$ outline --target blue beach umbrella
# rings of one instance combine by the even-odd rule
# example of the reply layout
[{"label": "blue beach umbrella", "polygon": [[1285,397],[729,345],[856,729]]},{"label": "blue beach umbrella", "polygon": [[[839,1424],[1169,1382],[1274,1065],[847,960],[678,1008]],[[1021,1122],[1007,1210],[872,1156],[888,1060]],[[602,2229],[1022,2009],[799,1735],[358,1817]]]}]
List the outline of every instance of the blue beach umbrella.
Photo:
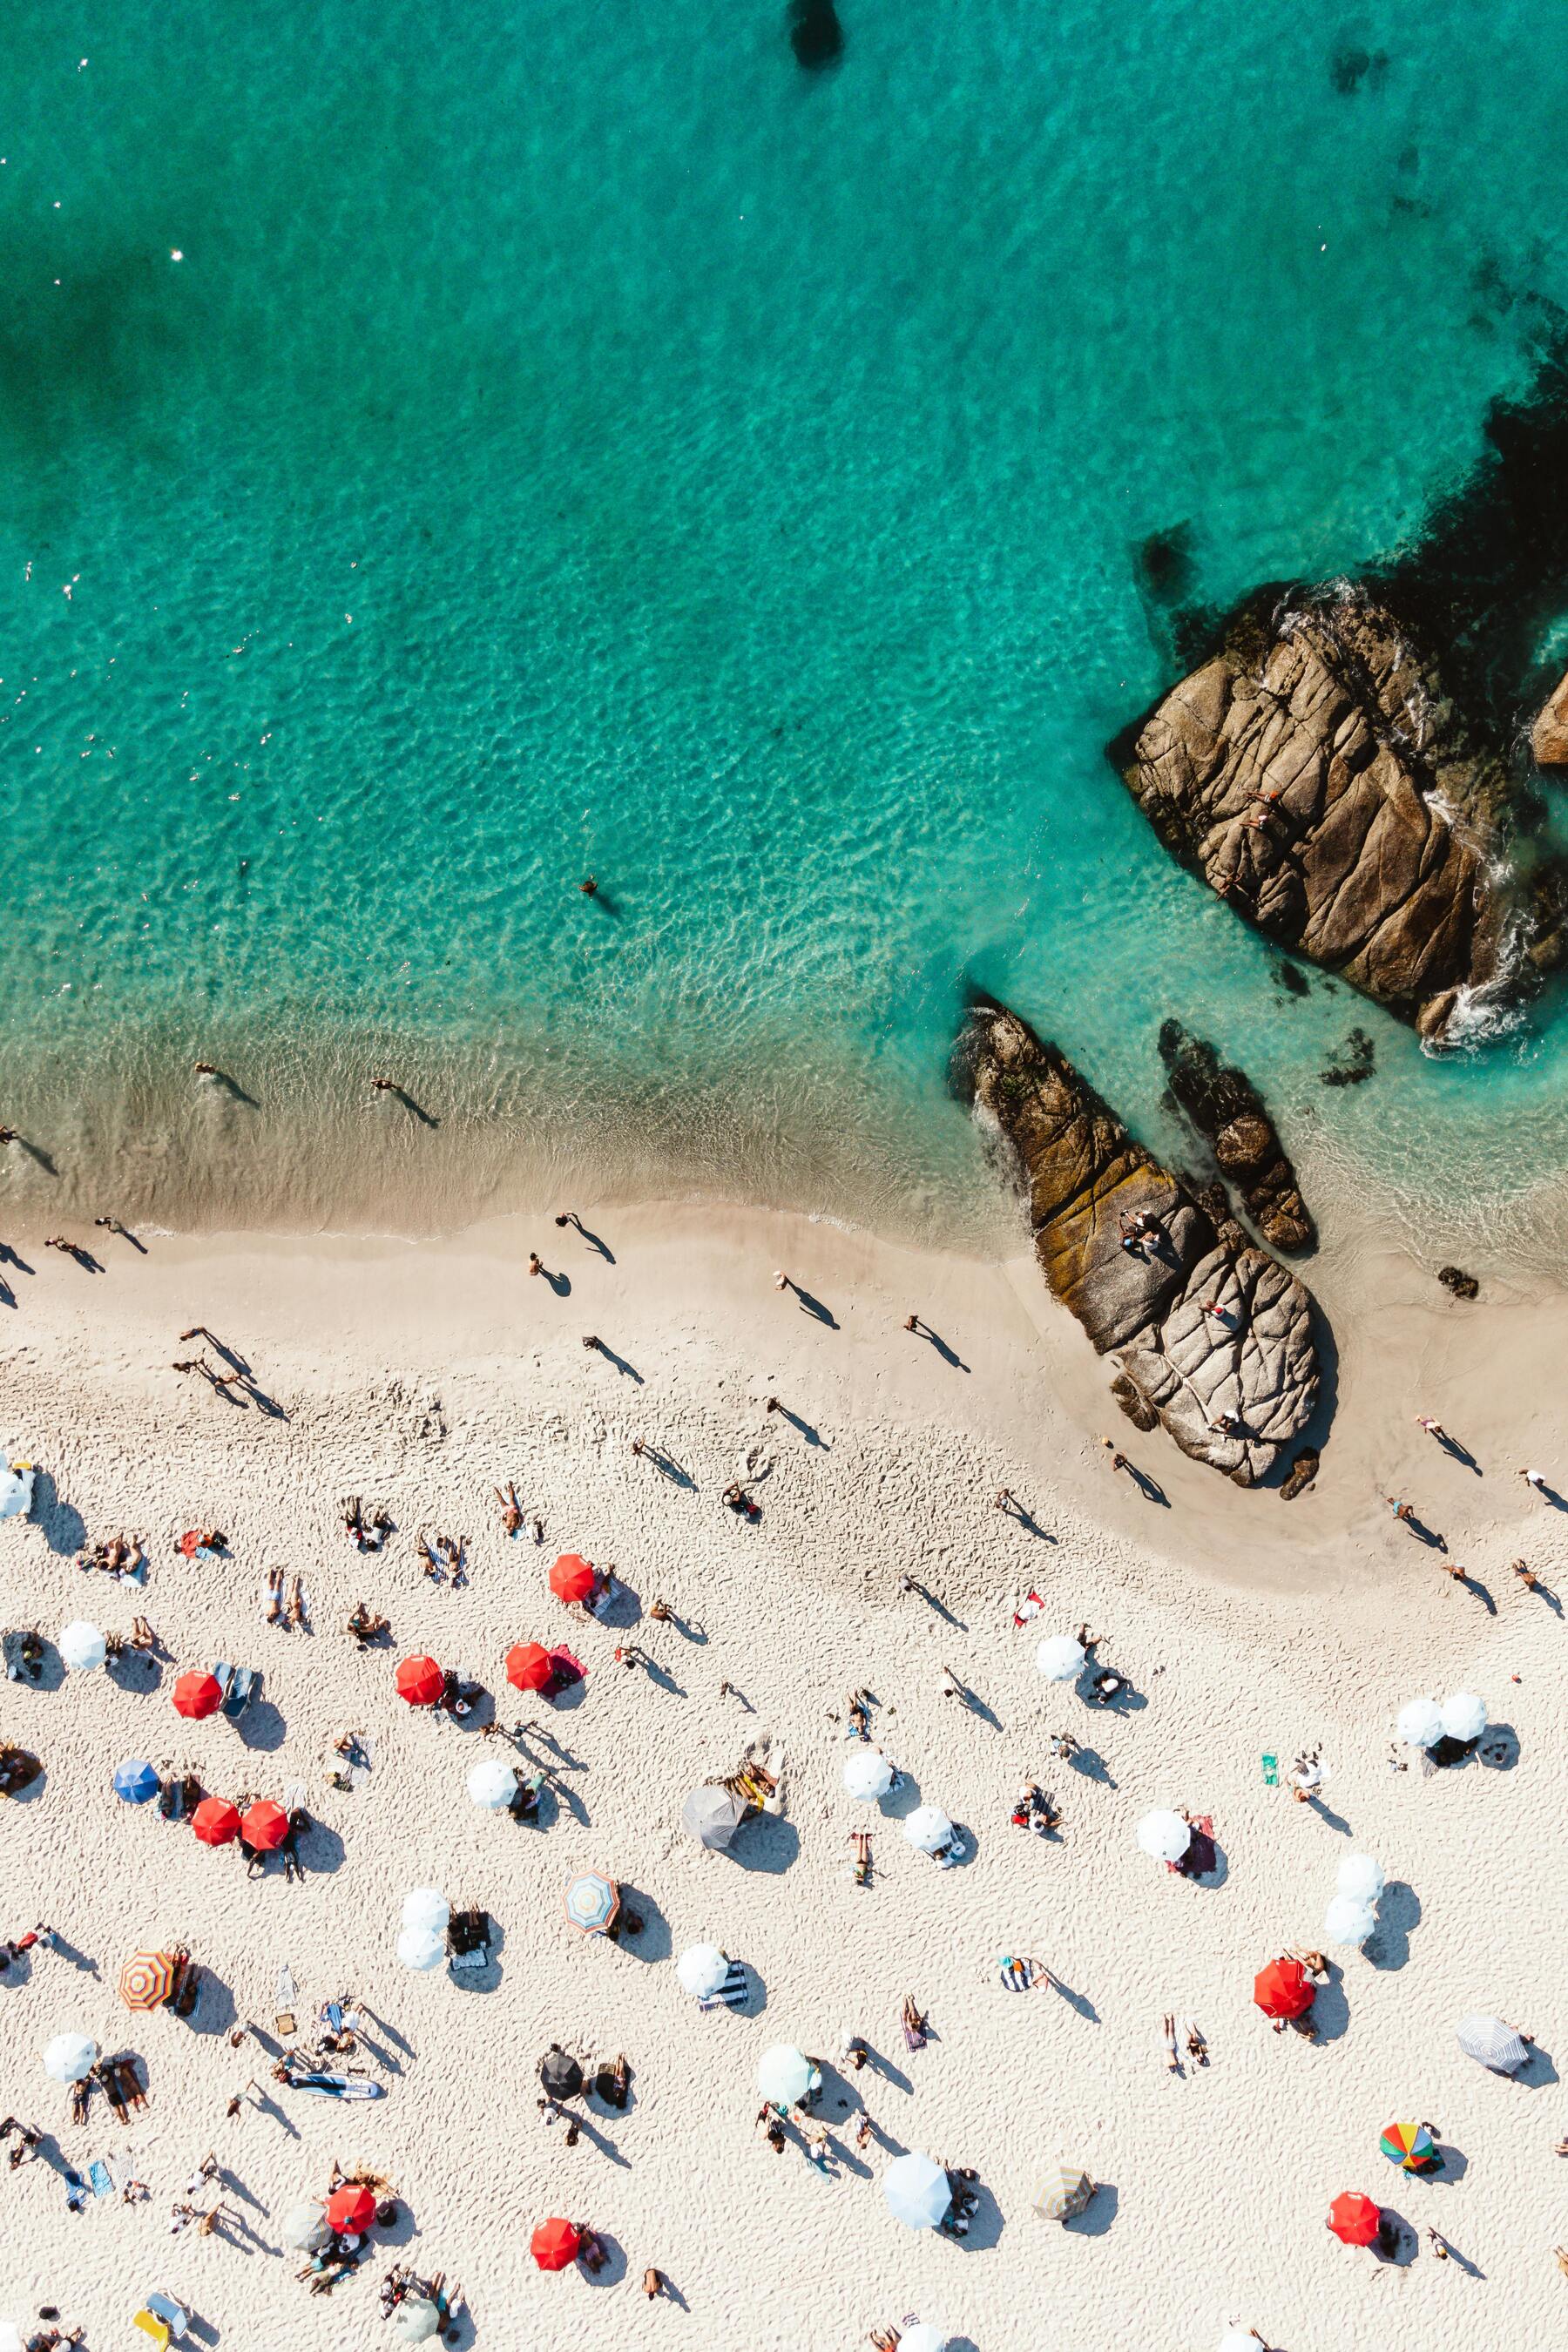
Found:
[{"label": "blue beach umbrella", "polygon": [[141,1759],[126,1759],[116,1769],[113,1778],[113,1787],[116,1794],[123,1801],[134,1804],[144,1803],[159,1794],[160,1783],[157,1772],[150,1763]]},{"label": "blue beach umbrella", "polygon": [[883,2177],[884,2194],[889,2209],[895,2218],[913,2230],[935,2227],[945,2216],[952,2202],[952,2187],[945,2170],[921,2151],[911,2151],[894,2160]]}]

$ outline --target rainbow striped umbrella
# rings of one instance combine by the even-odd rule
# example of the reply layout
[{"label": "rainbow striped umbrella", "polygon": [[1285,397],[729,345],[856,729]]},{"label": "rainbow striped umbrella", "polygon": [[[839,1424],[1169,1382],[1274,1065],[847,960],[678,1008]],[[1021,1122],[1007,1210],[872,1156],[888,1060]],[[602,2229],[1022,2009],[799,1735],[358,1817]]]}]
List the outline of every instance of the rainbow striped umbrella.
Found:
[{"label": "rainbow striped umbrella", "polygon": [[569,1921],[585,1934],[602,1933],[613,1924],[621,1905],[618,1885],[597,1874],[584,1872],[568,1882],[564,1895],[564,1908]]},{"label": "rainbow striped umbrella", "polygon": [[1430,2132],[1424,2124],[1395,2122],[1384,2128],[1380,2142],[1382,2151],[1387,2158],[1407,2172],[1417,2172],[1438,2168],[1441,2159]]},{"label": "rainbow striped umbrella", "polygon": [[142,1951],[132,1955],[122,1969],[119,1985],[120,1997],[128,2008],[134,2011],[151,2011],[167,2001],[174,1988],[179,1964],[175,1956],[168,1953]]}]

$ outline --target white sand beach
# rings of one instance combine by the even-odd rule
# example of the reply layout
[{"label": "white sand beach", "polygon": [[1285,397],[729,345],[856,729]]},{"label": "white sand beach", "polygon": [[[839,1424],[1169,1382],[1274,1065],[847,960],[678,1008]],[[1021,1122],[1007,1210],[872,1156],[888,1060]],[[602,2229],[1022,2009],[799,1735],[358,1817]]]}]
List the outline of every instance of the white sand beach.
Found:
[{"label": "white sand beach", "polygon": [[[1033,1266],[914,1253],[803,1217],[653,1205],[584,1213],[612,1257],[540,1216],[434,1242],[90,1237],[105,1272],[23,1242],[0,1328],[1,1447],[42,1473],[32,1519],[0,1525],[6,1626],[153,1623],[159,1662],[5,1685],[4,1732],[43,1759],[44,1779],[0,1812],[8,1936],[45,1920],[60,1939],[0,1977],[0,2109],[44,2131],[38,2159],[1,2174],[0,2313],[29,2331],[52,2304],[97,2352],[125,2344],[146,2291],[164,2288],[197,2315],[192,2341],[248,2352],[383,2343],[377,2283],[398,2258],[467,2290],[458,2342],[845,2352],[915,2314],[967,2352],[1211,2352],[1234,2321],[1286,2352],[1462,2341],[1544,2347],[1564,2325],[1566,1977],[1563,1609],[1510,1567],[1568,1588],[1568,1518],[1515,1475],[1528,1462],[1566,1486],[1563,1304],[1490,1278],[1467,1306],[1397,1248],[1358,1242],[1342,1211],[1306,1273],[1337,1331],[1337,1413],[1317,1486],[1296,1501],[1236,1489],[1114,1412],[1100,1362]],[[421,1650],[485,1683],[503,1719],[550,1730],[563,1797],[541,1829],[472,1806],[464,1776],[505,1745],[398,1701],[395,1661]],[[123,1757],[190,1765],[219,1794],[308,1792],[301,1886],[112,1794]],[[1373,1943],[1335,1952],[1316,2045],[1272,2031],[1251,2000],[1254,1974],[1283,1948],[1320,1946],[1339,1860],[1372,1853],[1390,1880]],[[390,2178],[402,2214],[359,2273],[318,2300],[279,2241],[281,2214],[326,2188],[333,2158]],[[323,2000],[356,1995],[380,2102],[348,2107],[282,2089],[247,2021],[271,2033],[282,1964],[297,1977],[302,2034]],[[764,1731],[785,1749],[785,1811],[710,1855],[681,1830],[681,1801]],[[756,2060],[778,2042],[821,2058],[837,2154],[826,2173],[757,2135]],[[393,1952],[403,1895],[425,1885],[493,1915],[496,1964],[477,1975],[407,1972]],[[1464,1688],[1488,1701],[1495,1755],[1430,1773],[1389,1764],[1399,1707]],[[38,2053],[73,2028],[144,2061],[149,2099],[121,2128],[100,2095],[79,2128]],[[879,2179],[907,2147],[978,2172],[978,2210],[962,2242],[893,2220]],[[632,2064],[626,2111],[588,2104],[578,2145],[540,2122],[536,2063],[552,2042]],[[127,2013],[115,1990],[129,1954],[179,1939],[209,1974],[195,2020]],[[1038,1638],[1089,1624],[1131,1695],[1102,1709],[1035,1671]],[[574,1620],[545,1587],[565,1550],[615,1568],[641,1613],[629,1630]],[[1221,1869],[1193,1884],[1139,1852],[1137,1821],[1173,1805],[1212,1817]],[[264,1670],[263,1696],[238,1723],[174,1715],[174,1675],[221,1659]],[[569,1641],[588,1669],[579,1704],[556,1710],[506,1689],[510,1643]],[[909,1779],[879,1810],[843,1792],[847,1696],[864,1687],[875,1739]],[[561,1890],[584,1867],[613,1874],[647,1924],[618,1947],[567,1925]],[[1494,2077],[1459,2052],[1454,2026],[1469,2011],[1500,2013],[1540,2043],[1522,2079]],[[679,1989],[675,1956],[708,1939],[748,1968],[747,2003],[704,2013]],[[1393,2262],[1329,2235],[1329,2200],[1360,2189],[1413,2226]],[[612,2252],[599,2276],[536,2268],[529,2232],[550,2214],[592,2224]],[[196,1322],[247,1360],[255,1384],[226,1395],[169,1369]],[[153,1570],[141,1592],[74,1565],[80,1541],[144,1530]],[[169,2212],[209,2148],[235,2230],[169,2234]],[[1405,2177],[1378,2150],[1393,2120],[1432,2121],[1447,2158],[1435,2179]],[[1069,2228],[1031,2210],[1039,2176],[1067,2157],[1102,2185]],[[970,1859],[943,1870],[907,1844],[900,1818],[921,1801],[963,1826]],[[98,2158],[151,2194],[69,2211],[61,2170]],[[466,1589],[427,1582],[413,1544],[422,1526],[470,1538]],[[309,1633],[263,1623],[264,1579],[275,1565],[303,1578]],[[397,1532],[363,1559],[339,1522],[347,1494],[387,1506]],[[1036,1781],[1061,1809],[1059,1843],[1011,1825],[1014,1793]],[[331,1739],[362,1731],[373,1769],[353,1791],[324,1784]],[[1384,1505],[1408,1497],[1470,1574],[1458,1585]],[[360,1597],[391,1618],[392,1645],[361,1653],[342,1627]],[[504,1536],[490,1489],[511,1478],[544,1540]],[[1209,2063],[1165,2070],[1164,2014],[1205,2037]],[[1322,1804],[1289,1801],[1291,1759],[1321,1746]],[[193,1525],[223,1528],[227,1556],[196,1566],[173,1548]],[[1000,1954],[1043,1961],[1053,1980],[1016,1993],[999,1980]],[[1111,1470],[1107,1434],[1164,1491],[1162,1504]],[[1475,1457],[1467,1467],[1414,1425],[1435,1413]],[[870,1827],[873,1884],[852,1881],[850,1832]],[[928,2046],[905,2049],[904,1996],[930,2015]],[[762,1507],[754,1526],[721,1503],[738,1478]],[[874,2053],[863,2073],[838,2066],[846,2028]],[[864,2154],[845,2124],[862,2101],[877,2129]],[[531,1245],[562,1281],[528,1278]],[[993,1507],[1005,1485],[1031,1524]]]}]

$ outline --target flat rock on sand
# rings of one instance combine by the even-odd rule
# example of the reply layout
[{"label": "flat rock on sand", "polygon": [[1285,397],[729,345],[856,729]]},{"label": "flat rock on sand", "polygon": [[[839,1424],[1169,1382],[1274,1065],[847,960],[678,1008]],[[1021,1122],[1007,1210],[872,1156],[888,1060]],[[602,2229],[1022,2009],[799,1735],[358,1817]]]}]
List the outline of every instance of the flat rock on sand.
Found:
[{"label": "flat rock on sand", "polygon": [[[1133,1139],[1056,1048],[1039,1039],[1017,1015],[997,1004],[976,1005],[961,1050],[976,1100],[1017,1155],[1026,1181],[1037,1255],[1054,1294],[1073,1311],[1099,1352],[1114,1354],[1134,1395],[1185,1453],[1223,1470],[1244,1486],[1264,1477],[1314,1413],[1320,1385],[1309,1296],[1300,1284],[1228,1219],[1217,1221]],[[1158,1248],[1136,1254],[1121,1246],[1121,1218],[1143,1212],[1159,1221]],[[1225,1415],[1240,1422],[1240,1433],[1226,1434],[1209,1425]]]},{"label": "flat rock on sand", "polygon": [[1465,992],[1504,980],[1508,904],[1497,861],[1506,788],[1500,766],[1470,742],[1453,708],[1390,614],[1362,591],[1256,598],[1232,619],[1220,652],[1176,686],[1112,747],[1112,760],[1165,845],[1251,923],[1348,982],[1438,1043]]}]

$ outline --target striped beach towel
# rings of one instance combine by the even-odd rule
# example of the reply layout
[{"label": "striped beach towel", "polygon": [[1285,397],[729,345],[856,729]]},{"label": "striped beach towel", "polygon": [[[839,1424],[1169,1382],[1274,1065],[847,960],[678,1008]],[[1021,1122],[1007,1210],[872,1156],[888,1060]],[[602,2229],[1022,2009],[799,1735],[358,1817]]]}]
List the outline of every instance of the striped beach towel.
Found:
[{"label": "striped beach towel", "polygon": [[726,1979],[713,1994],[700,1997],[698,2007],[706,2011],[719,2005],[735,2007],[744,2000],[749,1990],[749,1979],[744,1964],[739,1961],[731,1961]]}]

